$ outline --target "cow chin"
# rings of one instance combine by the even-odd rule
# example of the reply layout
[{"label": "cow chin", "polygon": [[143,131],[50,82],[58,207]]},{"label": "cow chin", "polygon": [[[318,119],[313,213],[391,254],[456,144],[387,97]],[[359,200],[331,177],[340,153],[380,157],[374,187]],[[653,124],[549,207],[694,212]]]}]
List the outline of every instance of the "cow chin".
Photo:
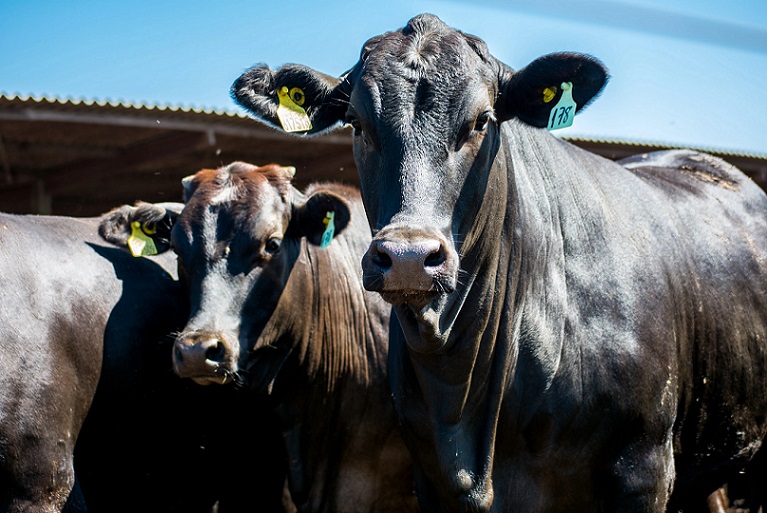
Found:
[{"label": "cow chin", "polygon": [[414,312],[419,312],[427,308],[439,294],[434,291],[423,292],[419,291],[379,291],[381,297],[387,302],[395,306],[405,305]]},{"label": "cow chin", "polygon": [[414,297],[408,296],[401,298],[396,302],[388,299],[383,295],[384,299],[394,305],[394,310],[408,345],[413,350],[420,353],[435,353],[444,348],[448,340],[449,330],[443,331],[440,326],[440,319],[444,309],[446,294],[420,294]]},{"label": "cow chin", "polygon": [[276,382],[281,373],[283,367],[291,355],[294,347],[277,345],[264,345],[253,349],[251,353],[250,358],[246,365],[247,367],[248,384],[249,388],[263,394],[272,394]]},{"label": "cow chin", "polygon": [[211,385],[215,384],[220,385],[224,385],[234,380],[228,375],[224,375],[222,376],[207,376],[189,377],[193,382],[199,385]]},{"label": "cow chin", "polygon": [[198,385],[208,386],[209,385],[226,385],[236,381],[237,371],[226,366],[221,365],[213,369],[199,369],[187,368],[183,366],[175,366],[175,373],[181,378],[190,380]]}]

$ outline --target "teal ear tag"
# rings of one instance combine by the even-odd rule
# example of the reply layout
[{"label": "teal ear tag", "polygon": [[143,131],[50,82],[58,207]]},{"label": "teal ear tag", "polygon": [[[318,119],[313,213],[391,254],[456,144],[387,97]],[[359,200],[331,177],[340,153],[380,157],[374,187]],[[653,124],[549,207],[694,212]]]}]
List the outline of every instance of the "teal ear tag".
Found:
[{"label": "teal ear tag", "polygon": [[573,87],[571,82],[565,82],[561,84],[562,94],[557,104],[552,108],[549,119],[548,130],[554,130],[569,127],[573,124],[575,113],[577,106],[572,96],[572,89]]},{"label": "teal ear tag", "polygon": [[321,241],[320,248],[323,249],[327,248],[330,244],[334,236],[335,231],[334,218],[334,212],[330,211],[326,213],[326,217],[322,220],[326,227],[323,233]]}]

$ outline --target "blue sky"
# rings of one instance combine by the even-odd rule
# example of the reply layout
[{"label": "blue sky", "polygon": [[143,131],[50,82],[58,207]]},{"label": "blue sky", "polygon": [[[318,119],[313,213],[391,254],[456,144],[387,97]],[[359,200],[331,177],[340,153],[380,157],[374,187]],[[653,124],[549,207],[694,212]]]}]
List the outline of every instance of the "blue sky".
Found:
[{"label": "blue sky", "polygon": [[99,1],[0,0],[0,93],[115,101],[239,111],[228,95],[229,85],[243,70],[260,61],[276,67],[287,62],[299,62],[337,76],[356,62],[362,43],[371,36],[403,26],[415,13],[433,12],[450,25],[483,38],[495,56],[516,69],[548,52],[570,50],[592,53],[608,66],[612,78],[603,94],[562,135],[643,141],[767,155],[767,0],[486,0],[481,3],[455,0],[317,1],[198,1],[133,0],[129,2]]}]

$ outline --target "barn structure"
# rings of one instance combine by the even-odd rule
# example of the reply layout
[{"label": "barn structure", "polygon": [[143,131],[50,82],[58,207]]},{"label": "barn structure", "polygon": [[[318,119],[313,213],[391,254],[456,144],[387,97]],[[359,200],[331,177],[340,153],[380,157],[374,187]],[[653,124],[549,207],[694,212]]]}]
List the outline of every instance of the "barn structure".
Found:
[{"label": "barn structure", "polygon": [[[117,205],[138,201],[181,201],[180,179],[203,168],[213,168],[237,160],[261,165],[273,162],[297,167],[296,183],[299,187],[314,180],[333,180],[356,184],[357,176],[352,156],[350,132],[340,131],[310,139],[288,137],[254,122],[243,114],[190,108],[51,98],[0,95],[0,212],[86,216],[99,215]],[[670,148],[663,145],[620,141],[567,138],[574,144],[611,159],[622,158],[634,154]],[[741,169],[767,191],[767,155],[753,155],[702,149],[723,158]]]}]

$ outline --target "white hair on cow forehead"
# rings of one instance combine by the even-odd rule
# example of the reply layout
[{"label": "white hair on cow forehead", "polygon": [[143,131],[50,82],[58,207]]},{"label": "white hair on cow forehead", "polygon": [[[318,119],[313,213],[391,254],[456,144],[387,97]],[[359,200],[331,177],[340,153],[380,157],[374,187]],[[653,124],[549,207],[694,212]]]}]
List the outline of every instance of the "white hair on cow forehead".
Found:
[{"label": "white hair on cow forehead", "polygon": [[402,54],[403,63],[407,66],[415,70],[425,68],[428,64],[428,60],[425,51],[428,44],[431,34],[427,34],[415,33],[411,39],[409,48]]},{"label": "white hair on cow forehead", "polygon": [[228,184],[223,187],[210,199],[210,203],[213,207],[224,203],[228,203],[234,201],[238,198],[239,194],[239,189],[236,185],[232,184]]},{"label": "white hair on cow forehead", "polygon": [[220,179],[221,186],[219,191],[210,198],[210,205],[215,206],[237,200],[240,194],[240,189],[236,180],[232,180],[232,169],[234,165],[230,165],[219,170],[217,178]]},{"label": "white hair on cow forehead", "polygon": [[210,208],[206,208],[202,215],[202,222],[200,223],[202,230],[201,237],[200,239],[204,248],[204,254],[208,256],[214,255],[215,253],[217,241],[216,224],[216,215]]}]

